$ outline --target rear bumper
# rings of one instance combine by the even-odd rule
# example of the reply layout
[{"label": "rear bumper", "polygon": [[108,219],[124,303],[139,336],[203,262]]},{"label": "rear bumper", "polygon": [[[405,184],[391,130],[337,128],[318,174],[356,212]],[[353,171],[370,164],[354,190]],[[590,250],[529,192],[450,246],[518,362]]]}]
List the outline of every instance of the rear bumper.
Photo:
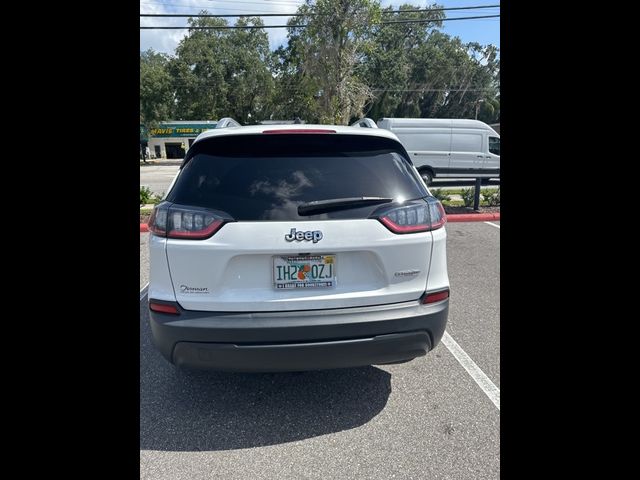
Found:
[{"label": "rear bumper", "polygon": [[170,362],[182,367],[235,371],[295,371],[350,367],[406,361],[425,354],[437,345],[445,330],[448,313],[448,299],[431,305],[422,305],[417,301],[381,306],[310,311],[243,313],[188,311],[182,310],[179,316],[148,311],[155,345]]}]

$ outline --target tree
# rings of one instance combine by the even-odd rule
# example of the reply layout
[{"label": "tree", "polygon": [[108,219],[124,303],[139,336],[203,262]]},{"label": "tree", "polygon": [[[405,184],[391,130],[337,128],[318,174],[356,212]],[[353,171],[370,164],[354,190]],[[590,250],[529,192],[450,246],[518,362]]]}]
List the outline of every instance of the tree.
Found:
[{"label": "tree", "polygon": [[[381,11],[378,0],[306,0],[288,24],[288,44],[271,53],[265,29],[190,29],[172,57],[149,50],[140,54],[140,102],[141,122],[150,127],[162,120],[216,119],[230,115],[243,124],[256,123],[266,118],[291,119],[299,117],[308,122],[346,124],[361,116],[424,117],[475,118],[491,123],[500,119],[499,78],[500,69],[499,52],[495,46],[463,42],[440,31],[445,14],[436,3],[427,6],[427,11],[413,12],[415,5],[401,5],[398,13],[392,13],[393,6]],[[227,27],[226,19],[195,17],[188,20],[190,27]],[[235,26],[263,26],[259,17],[241,17]],[[402,23],[408,20],[422,23]]]},{"label": "tree", "polygon": [[170,119],[173,113],[173,83],[171,75],[168,69],[169,57],[163,54],[154,52],[152,48],[140,54],[140,121],[148,128],[152,128],[156,126],[158,122]]},{"label": "tree", "polygon": [[[301,74],[297,78],[303,82],[297,85],[305,91],[311,85],[318,89],[315,93],[318,120],[322,123],[332,123],[345,124],[354,116],[361,115],[363,107],[372,95],[370,88],[357,72],[358,68],[370,46],[369,33],[372,25],[379,21],[380,11],[378,2],[370,0],[317,0],[314,5],[308,0],[306,4],[300,7],[297,12],[303,16],[293,18],[289,23],[288,38],[300,62]],[[294,27],[303,23],[306,27]]]},{"label": "tree", "polygon": [[446,80],[439,83],[440,91],[425,94],[420,103],[421,111],[428,116],[451,118],[474,118],[477,104],[482,107],[483,116],[489,109],[497,93],[496,74],[499,68],[499,60],[497,60],[497,48],[492,45],[484,47],[476,43],[463,44],[459,38],[453,38],[440,33],[433,38],[430,56],[435,59],[432,63],[435,69],[446,74]]},{"label": "tree", "polygon": [[[192,29],[181,41],[176,50],[176,57],[172,59],[170,70],[175,81],[176,99],[176,118],[181,119],[213,119],[230,116],[242,123],[252,123],[267,115],[265,111],[272,95],[273,81],[268,65],[270,53],[267,33],[262,29],[233,30],[221,29],[204,30]],[[198,17],[188,19],[190,27],[227,26],[226,20],[217,18]],[[256,17],[238,19],[236,26],[262,25],[262,21]]]},{"label": "tree", "polygon": [[[443,11],[407,12],[405,10],[416,10],[415,5],[404,4],[399,7],[400,13],[390,14],[394,7],[389,7],[383,10],[385,21],[396,22],[411,20],[418,20],[425,23],[401,23],[380,25],[372,31],[372,47],[363,66],[364,75],[368,83],[373,87],[375,96],[368,110],[368,114],[374,118],[386,116],[420,116],[417,100],[425,83],[432,83],[431,79],[426,78],[419,52],[424,50],[431,33],[437,28],[442,26]],[[441,6],[434,3],[425,8],[433,9]]]},{"label": "tree", "polygon": [[[188,120],[199,119],[208,120],[228,116],[229,105],[227,99],[226,64],[230,56],[229,45],[227,40],[228,30],[189,30],[188,35],[181,40],[176,50],[176,56],[171,60],[170,71],[175,83],[176,115],[175,119],[184,119]],[[188,19],[189,25],[194,27],[213,26],[227,26],[226,20],[217,18],[197,17]]]},{"label": "tree", "polygon": [[[274,81],[269,68],[269,62],[271,57],[268,36],[264,29],[232,30],[228,37],[228,41],[230,45],[225,79],[228,85],[228,96],[229,114],[238,121],[244,124],[254,123],[264,119],[269,115],[268,108],[273,92]],[[257,17],[245,17],[239,19],[235,26],[263,26],[262,21]]]},{"label": "tree", "polygon": [[[403,12],[384,16],[385,20],[392,21],[412,19],[431,20],[422,24],[404,23],[382,25],[373,34],[374,47],[365,64],[365,75],[369,84],[374,86],[375,98],[367,109],[368,115],[377,119],[385,116],[404,117],[474,118],[477,105],[480,119],[489,119],[500,108],[496,96],[499,90],[499,67],[498,50],[494,45],[482,46],[476,43],[464,43],[457,37],[453,38],[439,31],[444,15],[443,11],[433,11],[440,5],[434,4],[427,7],[433,10],[426,12]],[[402,5],[399,10],[414,9],[412,5]]]},{"label": "tree", "polygon": [[275,80],[275,86],[272,99],[271,117],[278,119],[291,119],[300,118],[312,123],[319,122],[320,114],[318,103],[318,93],[321,88],[316,78],[303,70],[300,43],[294,39],[290,39],[286,47],[280,47],[272,54],[272,65],[271,69]]}]

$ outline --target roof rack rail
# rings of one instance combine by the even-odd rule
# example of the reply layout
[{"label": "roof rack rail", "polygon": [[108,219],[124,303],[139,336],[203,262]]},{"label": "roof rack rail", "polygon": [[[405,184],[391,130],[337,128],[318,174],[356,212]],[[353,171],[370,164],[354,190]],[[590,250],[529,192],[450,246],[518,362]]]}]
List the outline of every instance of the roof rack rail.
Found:
[{"label": "roof rack rail", "polygon": [[363,117],[352,124],[350,125],[356,127],[371,128],[378,128],[377,124],[371,119],[366,117]]},{"label": "roof rack rail", "polygon": [[241,125],[231,117],[224,117],[218,121],[217,126],[216,124],[216,129],[228,127],[240,127]]}]

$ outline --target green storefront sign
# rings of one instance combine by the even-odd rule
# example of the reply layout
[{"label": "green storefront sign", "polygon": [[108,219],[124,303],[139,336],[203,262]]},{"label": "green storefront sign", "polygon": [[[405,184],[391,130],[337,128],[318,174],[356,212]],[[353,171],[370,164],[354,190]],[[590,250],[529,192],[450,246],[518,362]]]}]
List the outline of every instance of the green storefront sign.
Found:
[{"label": "green storefront sign", "polygon": [[207,130],[214,129],[216,125],[214,122],[209,124],[164,124],[150,130],[150,135],[156,137],[194,137]]}]

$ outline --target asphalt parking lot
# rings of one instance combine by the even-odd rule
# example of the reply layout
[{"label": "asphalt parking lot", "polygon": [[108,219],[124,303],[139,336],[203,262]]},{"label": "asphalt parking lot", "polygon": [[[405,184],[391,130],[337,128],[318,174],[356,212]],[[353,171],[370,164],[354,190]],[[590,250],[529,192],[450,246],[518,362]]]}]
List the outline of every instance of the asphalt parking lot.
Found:
[{"label": "asphalt parking lot", "polygon": [[148,282],[147,234],[141,234],[140,307],[140,466],[142,479],[253,478],[299,478],[498,479],[500,474],[499,413],[500,359],[499,301],[500,275],[499,262],[500,222],[448,223],[448,264],[452,293],[446,338],[428,355],[402,365],[284,374],[246,374],[176,371],[151,345],[144,285]]},{"label": "asphalt parking lot", "polygon": [[162,195],[166,193],[171,182],[179,170],[179,165],[149,165],[140,167],[140,187],[146,186],[155,194]]}]

